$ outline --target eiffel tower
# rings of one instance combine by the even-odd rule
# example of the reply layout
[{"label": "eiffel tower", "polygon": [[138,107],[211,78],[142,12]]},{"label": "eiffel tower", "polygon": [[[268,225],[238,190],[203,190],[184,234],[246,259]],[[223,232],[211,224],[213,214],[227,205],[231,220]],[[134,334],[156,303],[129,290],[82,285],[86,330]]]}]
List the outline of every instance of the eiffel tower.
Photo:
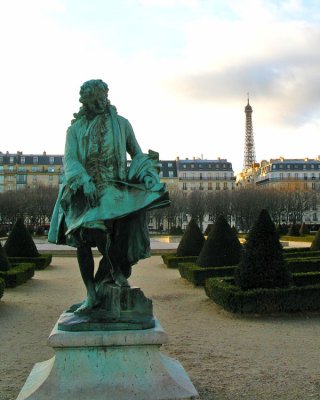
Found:
[{"label": "eiffel tower", "polygon": [[255,150],[253,133],[252,120],[252,113],[253,111],[251,106],[249,102],[249,93],[248,96],[248,100],[247,104],[245,108],[246,119],[245,140],[244,157],[243,170],[245,170],[253,166],[251,165],[256,162]]}]

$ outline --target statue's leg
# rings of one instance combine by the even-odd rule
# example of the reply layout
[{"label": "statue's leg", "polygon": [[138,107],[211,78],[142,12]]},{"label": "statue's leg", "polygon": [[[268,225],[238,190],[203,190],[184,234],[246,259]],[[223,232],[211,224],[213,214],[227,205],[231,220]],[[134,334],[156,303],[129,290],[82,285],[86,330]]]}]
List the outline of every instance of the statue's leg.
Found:
[{"label": "statue's leg", "polygon": [[123,274],[120,269],[119,264],[116,259],[113,263],[111,260],[109,252],[110,251],[111,239],[111,233],[107,232],[106,240],[105,253],[106,261],[109,266],[109,269],[111,273],[114,283],[119,286],[126,287],[130,287],[128,281]]},{"label": "statue's leg", "polygon": [[81,275],[87,290],[87,298],[83,303],[74,313],[82,313],[92,309],[98,304],[98,300],[96,291],[95,287],[94,276],[94,261],[92,252],[91,247],[87,245],[82,246],[77,248],[77,257],[79,265]]},{"label": "statue's leg", "polygon": [[113,282],[113,277],[112,277],[110,268],[105,252],[106,254],[106,244],[107,240],[105,232],[103,232],[96,241],[97,246],[99,251],[102,255],[102,257],[99,263],[99,266],[94,278],[95,279],[96,287],[103,281],[104,282]]}]

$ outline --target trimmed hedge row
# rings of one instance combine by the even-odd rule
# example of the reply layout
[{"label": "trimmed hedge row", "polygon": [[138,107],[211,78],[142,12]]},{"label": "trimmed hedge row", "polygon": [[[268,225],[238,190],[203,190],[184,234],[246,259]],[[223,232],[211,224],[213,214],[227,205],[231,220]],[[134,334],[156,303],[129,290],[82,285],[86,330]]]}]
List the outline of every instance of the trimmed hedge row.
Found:
[{"label": "trimmed hedge row", "polygon": [[[204,285],[206,279],[217,277],[233,277],[239,266],[230,266],[218,267],[204,268],[197,266],[195,263],[189,262],[190,263],[182,262],[178,264],[179,271],[182,278],[186,279],[195,285],[200,286]],[[287,260],[289,270],[293,273],[306,273],[313,272],[315,273],[320,272],[320,259],[307,259],[304,258],[300,259]]]},{"label": "trimmed hedge row", "polygon": [[296,248],[286,248],[282,249],[284,250],[284,255],[292,253],[307,252],[310,250],[310,247],[298,247]]},{"label": "trimmed hedge row", "polygon": [[5,286],[5,282],[4,280],[0,278],[0,299],[3,295]]},{"label": "trimmed hedge row", "polygon": [[218,267],[206,268],[200,267],[193,263],[180,263],[178,266],[181,277],[186,279],[195,285],[200,286],[204,285],[206,279],[213,277],[224,277],[233,276],[235,271],[239,267],[235,266],[230,266]]},{"label": "trimmed hedge row", "polygon": [[178,264],[182,262],[194,262],[197,260],[198,256],[189,256],[179,257],[173,254],[163,254],[162,257],[163,261],[167,266],[169,268],[178,268]]},{"label": "trimmed hedge row", "polygon": [[263,313],[286,312],[311,311],[315,311],[320,309],[320,284],[305,286],[294,286],[286,288],[264,289],[256,289],[244,291],[233,284],[234,282],[233,278],[228,278],[224,279],[218,278],[211,278],[206,280],[205,285],[205,290],[208,297],[225,309],[234,313]]},{"label": "trimmed hedge row", "polygon": [[43,254],[37,257],[8,257],[10,263],[13,264],[31,263],[35,264],[35,269],[38,270],[42,270],[49,266],[52,260],[52,254]]},{"label": "trimmed hedge row", "polygon": [[288,265],[289,269],[292,273],[305,272],[320,272],[320,258],[311,258],[309,259],[303,258],[299,259],[291,259],[287,260]]},{"label": "trimmed hedge row", "polygon": [[292,274],[293,281],[295,286],[306,286],[311,285],[320,284],[320,272],[308,272],[306,273],[296,273]]},{"label": "trimmed hedge row", "polygon": [[287,260],[293,258],[301,258],[318,257],[320,260],[320,251],[303,251],[301,252],[292,252],[288,253],[284,252],[284,258]]},{"label": "trimmed hedge row", "polygon": [[12,288],[17,286],[25,282],[34,276],[35,268],[35,264],[31,263],[24,263],[22,264],[14,265],[11,269],[5,272],[1,271],[0,272],[0,278],[4,280],[6,288],[7,287]]}]

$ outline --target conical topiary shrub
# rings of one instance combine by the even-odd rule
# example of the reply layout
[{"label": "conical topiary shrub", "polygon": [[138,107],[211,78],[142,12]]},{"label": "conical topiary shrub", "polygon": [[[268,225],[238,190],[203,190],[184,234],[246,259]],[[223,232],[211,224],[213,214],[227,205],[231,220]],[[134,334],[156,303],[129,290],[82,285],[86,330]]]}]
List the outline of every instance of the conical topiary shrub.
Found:
[{"label": "conical topiary shrub", "polygon": [[299,229],[299,227],[295,224],[291,224],[288,231],[288,235],[291,236],[300,236]]},{"label": "conical topiary shrub", "polygon": [[307,225],[303,222],[300,227],[299,232],[300,235],[305,235],[310,233],[310,231]]},{"label": "conical topiary shrub", "polygon": [[257,221],[249,233],[245,245],[244,251],[242,255],[236,279],[237,284],[244,290],[258,288],[266,288],[285,287],[289,285],[291,277],[283,257],[283,252],[275,226],[266,210],[262,210]]},{"label": "conical topiary shrub", "polygon": [[179,257],[188,256],[198,256],[205,241],[204,235],[202,233],[200,229],[196,223],[192,218],[187,227],[183,236],[182,237],[177,249],[176,255]]},{"label": "conical topiary shrub", "polygon": [[208,224],[205,230],[204,235],[205,236],[209,236],[211,230],[213,226],[213,224]]},{"label": "conical topiary shrub", "polygon": [[2,246],[1,241],[0,244],[0,271],[2,271],[4,272],[9,270],[11,266],[9,262],[8,258],[4,249]]},{"label": "conical topiary shrub", "polygon": [[38,257],[39,255],[35,244],[28,230],[24,224],[23,219],[19,218],[16,222],[12,229],[4,246],[4,248],[8,257]]},{"label": "conical topiary shrub", "polygon": [[311,251],[315,251],[320,250],[320,227],[316,234],[312,242],[310,249]]},{"label": "conical topiary shrub", "polygon": [[217,219],[202,249],[196,262],[196,264],[202,267],[230,266],[239,264],[241,249],[241,245],[234,231],[222,215],[217,218]]}]

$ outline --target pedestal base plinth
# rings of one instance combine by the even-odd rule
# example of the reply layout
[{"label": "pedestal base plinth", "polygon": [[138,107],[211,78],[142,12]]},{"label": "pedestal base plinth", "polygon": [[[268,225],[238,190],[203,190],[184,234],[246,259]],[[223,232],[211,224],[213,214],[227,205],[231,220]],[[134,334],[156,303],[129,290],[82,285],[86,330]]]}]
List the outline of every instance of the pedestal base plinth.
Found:
[{"label": "pedestal base plinth", "polygon": [[130,331],[106,331],[72,332],[61,331],[55,326],[48,340],[49,345],[55,349],[55,356],[49,360],[35,365],[20,393],[17,400],[55,400],[59,399],[68,400],[158,400],[199,399],[198,394],[185,371],[179,362],[162,354],[159,350],[161,345],[167,342],[167,336],[157,320],[154,328],[150,329]]}]

